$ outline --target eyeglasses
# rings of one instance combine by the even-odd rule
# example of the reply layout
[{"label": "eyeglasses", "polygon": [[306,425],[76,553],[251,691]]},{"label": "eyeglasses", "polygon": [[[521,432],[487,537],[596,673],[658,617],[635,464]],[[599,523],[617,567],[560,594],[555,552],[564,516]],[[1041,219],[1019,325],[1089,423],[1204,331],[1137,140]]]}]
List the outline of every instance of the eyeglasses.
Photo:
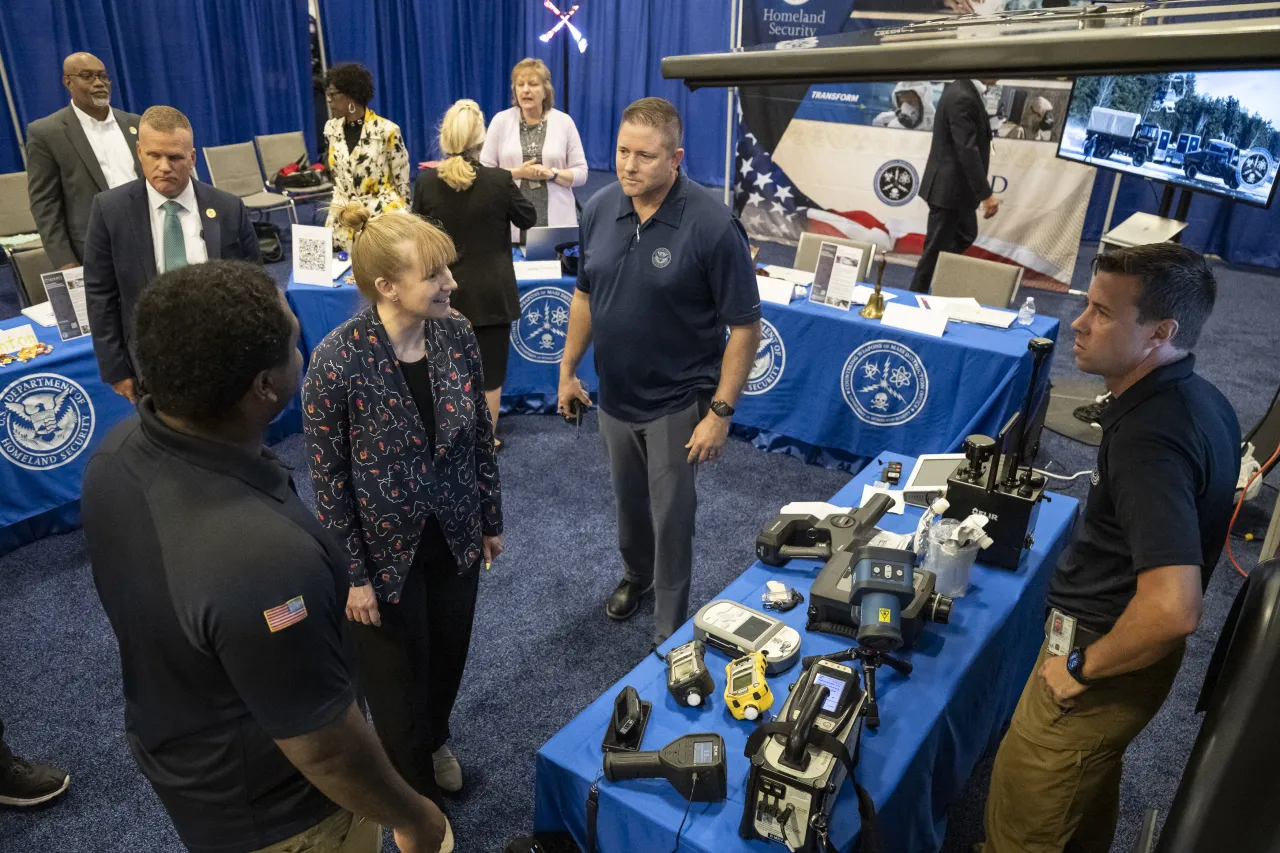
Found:
[{"label": "eyeglasses", "polygon": [[326,101],[331,101],[340,94],[338,91],[330,89],[326,91],[325,95]]},{"label": "eyeglasses", "polygon": [[84,82],[89,83],[96,79],[110,84],[111,80],[110,74],[104,70],[98,72],[86,71],[82,71],[72,75]]}]

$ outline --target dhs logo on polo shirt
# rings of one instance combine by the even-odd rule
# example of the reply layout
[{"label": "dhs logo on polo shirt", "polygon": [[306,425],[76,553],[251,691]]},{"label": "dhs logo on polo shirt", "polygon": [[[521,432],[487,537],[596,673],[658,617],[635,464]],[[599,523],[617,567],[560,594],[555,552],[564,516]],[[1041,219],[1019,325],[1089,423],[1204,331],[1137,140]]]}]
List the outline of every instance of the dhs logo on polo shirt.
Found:
[{"label": "dhs logo on polo shirt", "polygon": [[61,466],[75,459],[86,447],[93,433],[95,413],[90,398],[80,385],[60,375],[45,373],[32,375],[12,383],[0,393],[0,454],[18,466],[31,470],[46,470]]},{"label": "dhs logo on polo shirt", "polygon": [[567,291],[557,286],[547,286],[535,287],[521,296],[521,318],[512,324],[512,342],[517,352],[525,359],[536,363],[557,364],[561,361],[567,335],[571,297]]},{"label": "dhs logo on polo shirt", "polygon": [[672,259],[672,253],[667,247],[659,247],[653,252],[651,259],[653,266],[660,269],[668,266]]},{"label": "dhs logo on polo shirt", "polygon": [[744,392],[749,395],[758,395],[769,391],[779,380],[785,368],[786,354],[784,343],[776,327],[766,320],[761,318],[761,338]]},{"label": "dhs logo on polo shirt", "polygon": [[860,420],[876,426],[897,426],[909,422],[924,408],[928,392],[928,376],[921,360],[910,348],[892,340],[875,340],[858,347],[849,357],[842,371],[841,384],[844,398]]}]

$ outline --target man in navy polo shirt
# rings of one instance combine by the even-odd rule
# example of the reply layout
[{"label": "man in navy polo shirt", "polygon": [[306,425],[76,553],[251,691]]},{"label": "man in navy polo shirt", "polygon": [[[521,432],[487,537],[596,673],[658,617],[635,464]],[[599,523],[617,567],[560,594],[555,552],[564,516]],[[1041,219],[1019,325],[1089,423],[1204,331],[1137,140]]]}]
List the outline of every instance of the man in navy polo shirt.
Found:
[{"label": "man in navy polo shirt", "polygon": [[745,230],[727,207],[680,172],[682,123],[674,106],[661,98],[643,98],[623,111],[615,159],[619,183],[597,193],[584,208],[580,226],[582,255],[559,382],[559,409],[567,415],[574,400],[589,406],[590,398],[575,373],[591,342],[599,381],[600,429],[610,462],[625,575],[606,603],[606,613],[617,621],[631,617],[645,592],[655,589],[655,643],[663,642],[686,620],[696,508],[695,466],[718,457],[726,441],[733,408],[747,380],[760,338],[760,303]]}]

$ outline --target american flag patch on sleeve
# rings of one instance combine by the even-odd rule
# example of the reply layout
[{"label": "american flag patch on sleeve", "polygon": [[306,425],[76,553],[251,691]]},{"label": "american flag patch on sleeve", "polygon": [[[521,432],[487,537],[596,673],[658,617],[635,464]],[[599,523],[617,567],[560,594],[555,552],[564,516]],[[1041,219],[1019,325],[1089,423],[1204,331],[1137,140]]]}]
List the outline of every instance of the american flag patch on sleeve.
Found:
[{"label": "american flag patch on sleeve", "polygon": [[264,615],[270,631],[275,632],[301,621],[307,617],[307,610],[302,596],[298,596],[274,608],[264,611]]}]

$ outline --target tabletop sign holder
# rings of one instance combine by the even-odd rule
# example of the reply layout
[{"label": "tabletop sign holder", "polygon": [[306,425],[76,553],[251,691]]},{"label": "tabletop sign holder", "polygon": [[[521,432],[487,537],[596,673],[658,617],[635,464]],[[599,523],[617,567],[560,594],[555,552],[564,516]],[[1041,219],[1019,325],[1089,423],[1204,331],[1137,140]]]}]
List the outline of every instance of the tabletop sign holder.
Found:
[{"label": "tabletop sign holder", "polygon": [[61,339],[66,341],[92,333],[87,310],[83,266],[67,270],[55,271],[42,274],[41,278]]},{"label": "tabletop sign holder", "polygon": [[333,246],[333,229],[324,227],[293,224],[292,232],[293,279],[296,283],[331,287],[335,285]]}]

